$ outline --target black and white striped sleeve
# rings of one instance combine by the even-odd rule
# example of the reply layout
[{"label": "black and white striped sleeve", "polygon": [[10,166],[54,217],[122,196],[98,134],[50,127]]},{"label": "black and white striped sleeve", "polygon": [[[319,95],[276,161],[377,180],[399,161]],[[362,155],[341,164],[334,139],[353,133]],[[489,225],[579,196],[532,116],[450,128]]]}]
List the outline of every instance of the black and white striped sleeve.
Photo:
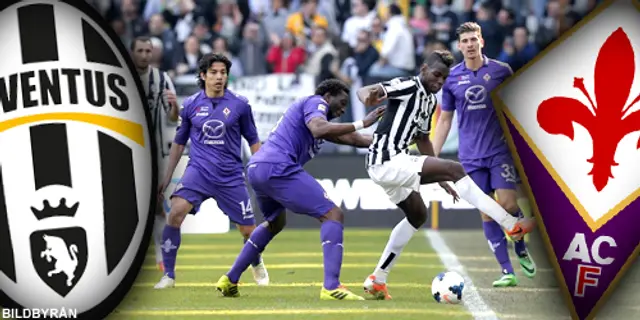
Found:
[{"label": "black and white striped sleeve", "polygon": [[385,93],[385,97],[388,99],[393,99],[406,100],[412,95],[417,92],[418,88],[416,81],[411,78],[395,78],[387,81],[384,81],[380,83]]}]

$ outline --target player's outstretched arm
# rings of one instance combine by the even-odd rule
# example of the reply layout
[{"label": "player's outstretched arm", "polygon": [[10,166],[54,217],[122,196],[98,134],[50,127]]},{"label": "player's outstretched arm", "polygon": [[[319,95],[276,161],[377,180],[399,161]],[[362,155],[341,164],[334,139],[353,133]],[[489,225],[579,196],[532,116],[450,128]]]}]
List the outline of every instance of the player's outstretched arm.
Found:
[{"label": "player's outstretched arm", "polygon": [[307,124],[307,126],[315,139],[325,139],[330,140],[346,134],[352,133],[363,128],[367,128],[374,124],[383,115],[386,108],[385,106],[377,108],[371,112],[362,120],[351,123],[343,124],[345,123],[331,123],[324,117],[320,116],[312,118]]},{"label": "player's outstretched arm", "polygon": [[369,134],[361,134],[357,132],[353,132],[334,138],[327,139],[330,141],[337,144],[348,145],[353,146],[359,148],[366,148],[370,146],[373,140],[373,136]]},{"label": "player's outstretched arm", "polygon": [[372,85],[366,86],[358,89],[357,94],[358,99],[367,107],[371,107],[379,104],[385,100],[386,96],[384,89],[380,83],[377,83]]},{"label": "player's outstretched arm", "polygon": [[452,123],[453,115],[453,111],[446,111],[442,110],[438,118],[435,128],[434,138],[433,145],[434,155],[437,156],[439,155],[450,131]]},{"label": "player's outstretched arm", "polygon": [[177,165],[181,158],[184,151],[185,145],[173,142],[170,149],[168,165],[163,178],[159,186],[159,194],[162,195],[167,187],[170,183],[174,172]]}]

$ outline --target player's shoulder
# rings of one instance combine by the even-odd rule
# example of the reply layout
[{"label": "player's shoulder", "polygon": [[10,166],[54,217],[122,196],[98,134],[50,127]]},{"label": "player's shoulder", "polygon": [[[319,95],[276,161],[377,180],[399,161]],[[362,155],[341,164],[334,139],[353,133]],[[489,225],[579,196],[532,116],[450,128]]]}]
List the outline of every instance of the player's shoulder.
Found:
[{"label": "player's shoulder", "polygon": [[226,89],[228,96],[232,101],[235,101],[242,104],[249,104],[249,99],[246,97],[230,90],[228,89]]},{"label": "player's shoulder", "polygon": [[509,64],[499,60],[495,59],[488,59],[489,67],[490,67],[498,72],[503,73],[505,73],[509,75],[513,73],[512,69]]},{"label": "player's shoulder", "polygon": [[459,74],[463,72],[464,72],[464,61],[462,61],[450,68],[450,75]]},{"label": "player's shoulder", "polygon": [[456,81],[460,75],[464,73],[463,62],[461,62],[450,68],[450,70],[449,75],[445,81],[444,86],[447,87],[449,86]]},{"label": "player's shoulder", "polygon": [[203,94],[204,94],[202,89],[196,93],[189,96],[183,100],[182,104],[182,108],[189,108],[196,104]]},{"label": "player's shoulder", "polygon": [[328,110],[329,103],[321,96],[317,95],[312,95],[303,99],[303,100],[300,105],[303,109],[308,108],[316,108],[325,114]]}]

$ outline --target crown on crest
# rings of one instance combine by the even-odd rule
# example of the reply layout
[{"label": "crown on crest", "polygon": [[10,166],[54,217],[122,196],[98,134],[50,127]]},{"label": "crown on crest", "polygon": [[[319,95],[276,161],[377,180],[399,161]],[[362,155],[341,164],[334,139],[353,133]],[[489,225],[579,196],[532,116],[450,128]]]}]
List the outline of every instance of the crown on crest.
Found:
[{"label": "crown on crest", "polygon": [[31,206],[31,210],[38,220],[41,220],[47,218],[59,216],[74,217],[77,211],[79,205],[79,201],[70,207],[67,206],[65,198],[61,198],[58,207],[52,207],[47,199],[43,201],[43,209],[39,210]]}]

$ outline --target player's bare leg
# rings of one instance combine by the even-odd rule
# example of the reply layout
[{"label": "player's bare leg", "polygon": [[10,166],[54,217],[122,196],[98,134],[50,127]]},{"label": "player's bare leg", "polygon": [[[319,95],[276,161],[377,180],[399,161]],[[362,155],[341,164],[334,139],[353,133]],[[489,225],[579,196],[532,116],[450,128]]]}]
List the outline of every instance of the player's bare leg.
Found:
[{"label": "player's bare leg", "polygon": [[320,234],[323,253],[324,275],[324,281],[320,296],[321,300],[364,300],[364,298],[356,295],[340,284],[340,275],[343,257],[343,243],[344,229],[343,225],[344,215],[340,208],[334,207],[326,214],[318,219],[322,222]]},{"label": "player's bare leg", "polygon": [[160,271],[164,273],[164,265],[162,251],[162,244],[163,232],[166,225],[166,214],[164,210],[163,201],[158,201],[157,206],[157,210],[154,223],[153,234],[154,245],[156,256],[156,263]]},{"label": "player's bare leg", "polygon": [[279,214],[271,221],[264,221],[250,233],[249,239],[245,243],[240,253],[229,271],[219,279],[216,285],[216,289],[225,297],[239,297],[238,284],[240,278],[242,274],[251,264],[251,262],[256,260],[261,254],[273,238],[283,230],[286,225],[286,214],[284,211]]},{"label": "player's bare leg", "polygon": [[427,219],[428,211],[420,194],[413,190],[405,200],[397,204],[400,209],[405,213],[406,218],[399,222],[392,231],[390,237],[381,257],[373,273],[365,281],[363,286],[366,293],[371,294],[376,300],[390,300],[392,296],[388,293],[387,286],[387,276],[395,264],[404,248],[415,233],[423,226]]},{"label": "player's bare leg", "polygon": [[163,233],[162,251],[165,271],[165,273],[161,280],[153,287],[156,289],[161,289],[170,288],[175,286],[175,265],[177,253],[181,240],[181,232],[180,228],[184,220],[193,207],[188,201],[178,196],[173,196],[171,200],[171,209],[169,217]]},{"label": "player's bare leg", "polygon": [[427,183],[453,181],[460,197],[474,206],[481,211],[484,212],[503,227],[509,236],[516,240],[522,239],[524,235],[532,231],[535,226],[535,221],[527,218],[516,218],[510,214],[492,198],[480,189],[466,173],[460,163],[451,160],[429,157],[424,160],[421,175],[421,183]]},{"label": "player's bare leg", "polygon": [[[269,276],[266,268],[262,259],[262,255],[260,253],[255,260],[251,262],[251,266],[254,280],[258,286],[267,286],[269,283]],[[252,233],[256,229],[256,225],[242,225],[236,224],[236,226],[243,237],[245,243],[248,241]]]}]

